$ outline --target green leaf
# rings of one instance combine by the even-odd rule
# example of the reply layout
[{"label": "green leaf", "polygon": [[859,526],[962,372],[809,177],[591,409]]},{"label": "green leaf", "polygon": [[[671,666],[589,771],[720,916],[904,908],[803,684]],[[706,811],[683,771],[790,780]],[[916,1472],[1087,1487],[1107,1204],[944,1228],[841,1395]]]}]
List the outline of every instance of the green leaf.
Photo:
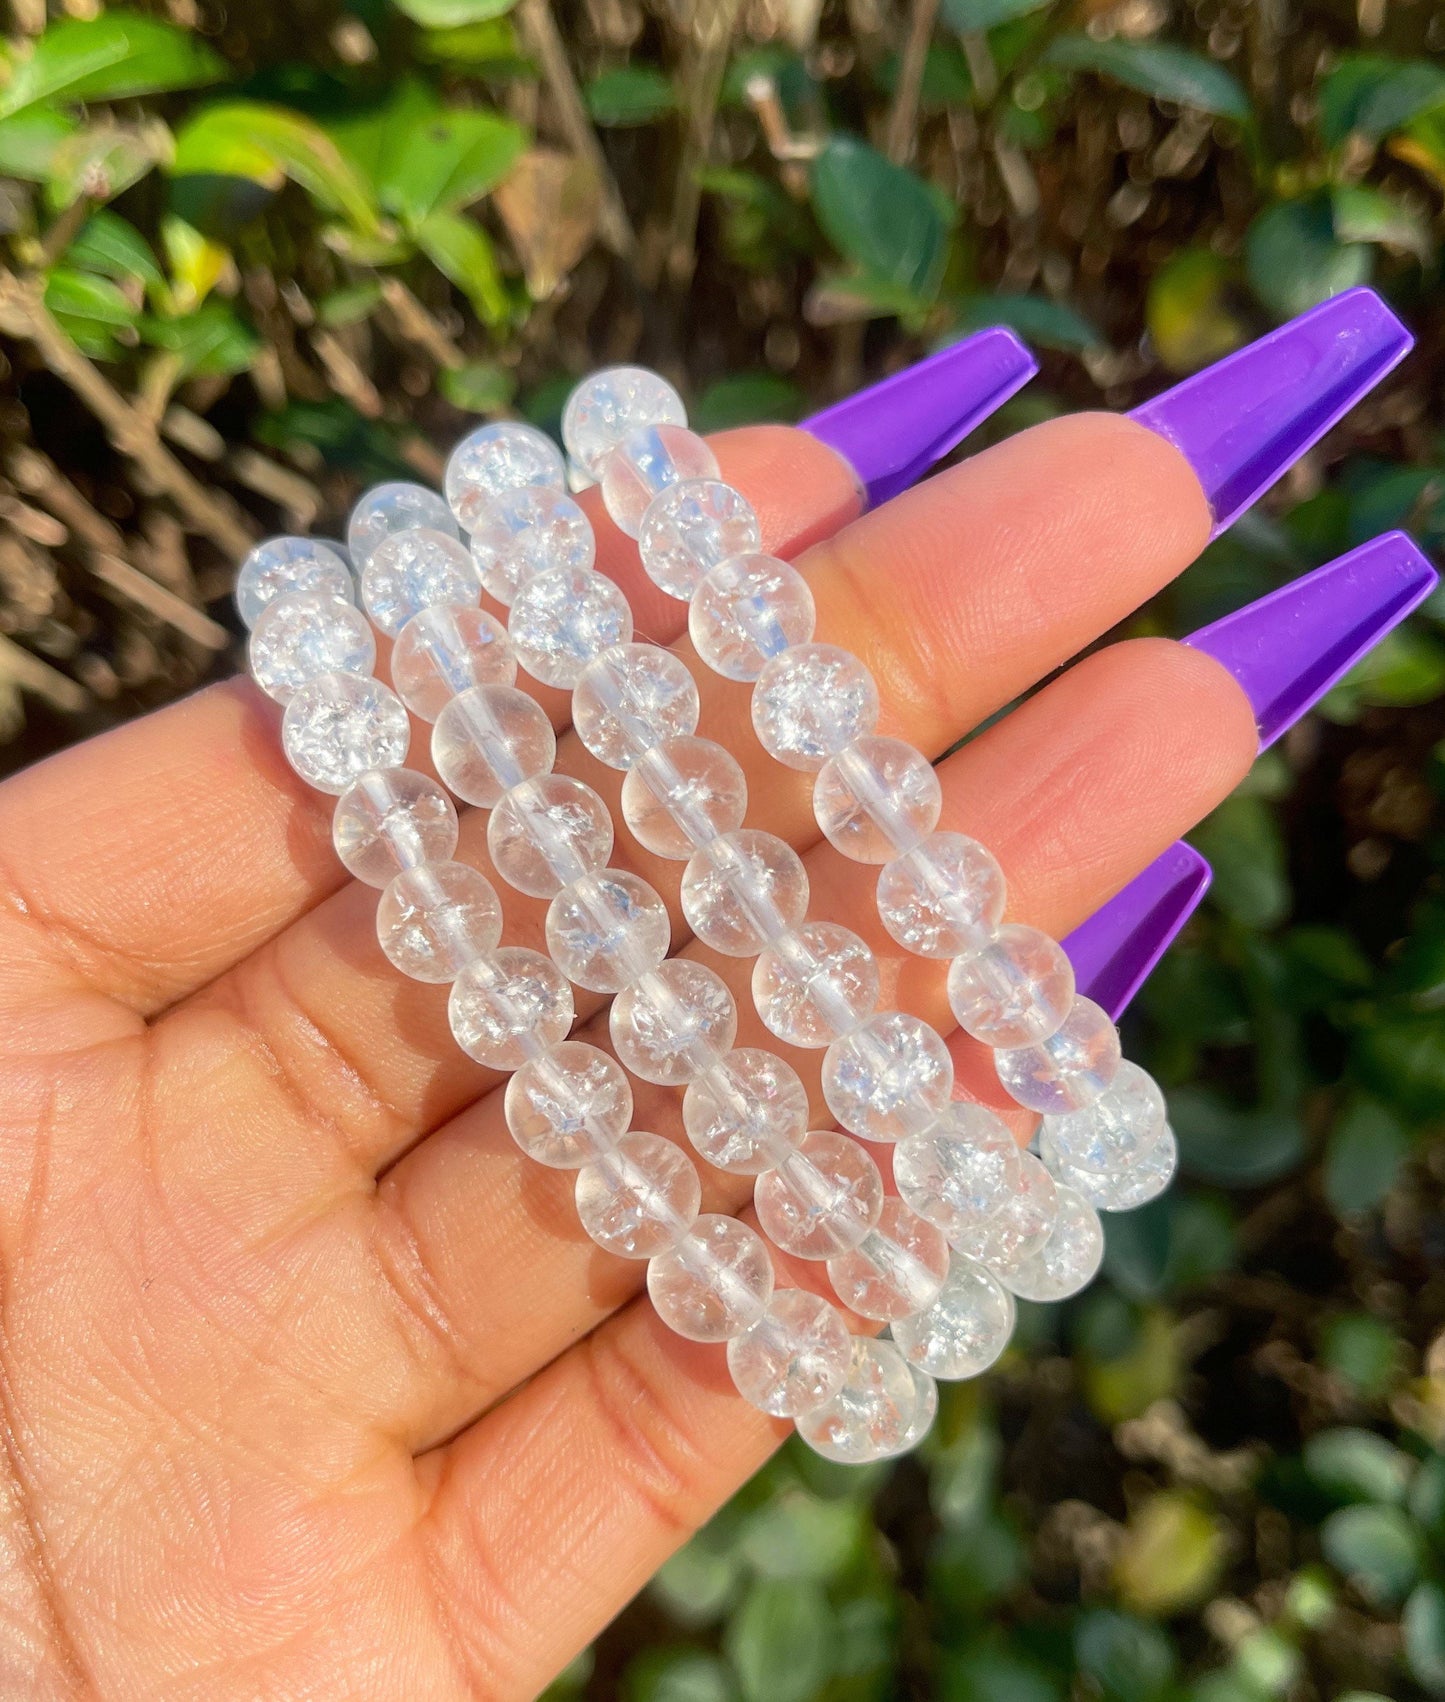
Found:
[{"label": "green leaf", "polygon": [[1013,329],[1030,342],[1043,347],[1074,353],[1098,347],[1102,340],[1094,326],[1071,307],[1044,297],[1003,293],[967,297],[960,305],[960,327],[970,331],[1000,324]]},{"label": "green leaf", "polygon": [[1304,1133],[1297,1115],[1254,1108],[1237,1110],[1209,1089],[1188,1086],[1170,1094],[1171,1121],[1180,1144],[1182,1161],[1191,1174],[1231,1187],[1244,1188],[1260,1186],[1296,1168],[1304,1154]]},{"label": "green leaf", "polygon": [[1206,1600],[1213,1590],[1226,1559],[1226,1536],[1221,1519],[1182,1491],[1162,1491],[1153,1495],[1132,1512],[1114,1570],[1122,1602],[1138,1613],[1154,1616],[1171,1614]]},{"label": "green leaf", "polygon": [[761,1576],[782,1579],[812,1579],[825,1583],[841,1574],[861,1553],[865,1538],[864,1510],[854,1503],[824,1500],[801,1491],[789,1491],[775,1497],[745,1522],[739,1545],[740,1556]]},{"label": "green leaf", "polygon": [[1336,147],[1353,131],[1374,141],[1404,127],[1445,100],[1445,70],[1426,59],[1402,60],[1383,55],[1345,55],[1323,80],[1320,91],[1321,130],[1327,146]]},{"label": "green leaf", "polygon": [[170,156],[171,138],[164,125],[125,126],[107,123],[71,135],[58,143],[51,157],[45,200],[53,210],[65,209],[83,196],[100,203],[114,198],[145,176],[154,166]]},{"label": "green leaf", "polygon": [[178,319],[148,319],[142,327],[148,342],[180,357],[185,376],[225,376],[246,370],[253,364],[262,346],[259,338],[225,301],[208,301]]},{"label": "green leaf", "polygon": [[735,374],[715,381],[703,393],[690,411],[695,430],[708,433],[760,422],[796,420],[804,408],[801,393],[791,381],[767,372]]},{"label": "green leaf", "polygon": [[1261,798],[1235,793],[1211,813],[1192,836],[1194,845],[1214,864],[1211,904],[1251,929],[1264,930],[1277,926],[1287,916],[1291,900],[1283,840],[1275,812]]},{"label": "green leaf", "polygon": [[0,175],[32,182],[43,182],[51,175],[52,161],[57,150],[77,129],[76,121],[61,111],[44,107],[36,107],[0,121]]},{"label": "green leaf", "polygon": [[1058,37],[1043,54],[1043,63],[1064,70],[1099,72],[1157,99],[1170,101],[1207,113],[1247,122],[1252,114],[1247,93],[1231,72],[1208,58],[1171,45],[1120,39],[1100,41],[1081,34],[1069,34]]},{"label": "green leaf", "polygon": [[1402,1602],[1418,1580],[1422,1558],[1420,1534],[1408,1515],[1396,1507],[1363,1504],[1344,1508],[1327,1517],[1320,1529],[1321,1547],[1327,1559],[1370,1601],[1383,1607]]},{"label": "green leaf", "polygon": [[1366,1399],[1379,1399],[1388,1394],[1399,1379],[1404,1361],[1402,1340],[1388,1324],[1366,1313],[1346,1313],[1329,1320],[1322,1329],[1319,1348],[1321,1362]]},{"label": "green leaf", "polygon": [[63,19],[50,25],[32,44],[12,45],[2,51],[10,76],[0,92],[0,119],[43,101],[107,101],[212,83],[226,76],[226,65],[196,34],[162,21],[115,9],[89,19]]},{"label": "green leaf", "polygon": [[1445,1589],[1433,1581],[1418,1585],[1405,1604],[1401,1622],[1406,1662],[1415,1679],[1433,1695],[1445,1695]]},{"label": "green leaf", "polygon": [[736,1672],[744,1702],[809,1702],[832,1670],[831,1615],[826,1595],[813,1583],[760,1580],[751,1590],[724,1633],[724,1649]]},{"label": "green leaf", "polygon": [[1331,203],[1326,196],[1317,195],[1269,207],[1255,218],[1247,233],[1245,248],[1246,269],[1250,284],[1261,301],[1281,318],[1292,317],[1345,290],[1368,281],[1374,266],[1370,244],[1341,242],[1336,234]]},{"label": "green leaf", "polygon": [[[1137,1300],[1147,1300],[1199,1286],[1230,1266],[1234,1258],[1234,1223],[1229,1207],[1223,1200],[1172,1190],[1146,1207],[1110,1218],[1106,1247],[1106,1267],[1113,1282],[1126,1295]],[[1177,1095],[1170,1093],[1171,1112]]]},{"label": "green leaf", "polygon": [[970,1523],[947,1530],[935,1547],[929,1575],[934,1592],[960,1612],[981,1614],[1015,1590],[1028,1572],[1028,1554],[1018,1528],[1007,1516],[991,1509]]},{"label": "green leaf", "polygon": [[173,315],[192,312],[219,283],[231,264],[231,257],[228,249],[205,236],[187,221],[174,214],[168,214],[162,219],[161,236],[171,276],[172,288],[169,310]]},{"label": "green leaf", "polygon": [[1368,1211],[1380,1203],[1395,1184],[1414,1143],[1411,1131],[1381,1103],[1364,1097],[1353,1100],[1331,1132],[1326,1149],[1323,1186],[1333,1209],[1342,1216]]},{"label": "green leaf", "polygon": [[1159,1626],[1136,1617],[1104,1609],[1090,1609],[1081,1614],[1074,1627],[1075,1656],[1080,1674],[1090,1679],[1105,1702],[1157,1702],[1170,1692],[1176,1667],[1175,1651],[1168,1633]]},{"label": "green leaf", "polygon": [[1320,710],[1327,718],[1347,724],[1356,720],[1363,707],[1412,707],[1433,701],[1445,693],[1445,644],[1421,626],[1413,624],[1395,628],[1346,675],[1321,702]]},{"label": "green leaf", "polygon": [[317,320],[328,327],[337,328],[359,323],[369,318],[382,301],[382,288],[375,279],[367,279],[348,284],[328,293],[316,303]]},{"label": "green leaf", "polygon": [[1356,1033],[1351,1065],[1361,1081],[1383,1100],[1407,1115],[1427,1120],[1445,1117],[1445,1047],[1442,1043],[1442,1019],[1437,1012],[1390,1015]]},{"label": "green leaf", "polygon": [[419,246],[439,270],[465,293],[481,320],[487,325],[502,325],[511,315],[511,302],[498,267],[494,247],[486,232],[473,220],[461,214],[437,210],[419,225],[414,233]]},{"label": "green leaf", "polygon": [[734,1702],[737,1693],[727,1666],[714,1655],[691,1649],[650,1649],[629,1664],[623,1684],[623,1702]]},{"label": "green leaf", "polygon": [[1331,192],[1334,231],[1337,238],[1343,243],[1366,242],[1409,253],[1425,264],[1433,253],[1434,245],[1427,220],[1422,214],[1381,190],[1362,184],[1336,185]]},{"label": "green leaf", "polygon": [[1152,342],[1166,368],[1175,373],[1190,373],[1226,355],[1246,342],[1249,330],[1231,304],[1235,268],[1223,257],[1206,248],[1186,248],[1172,255],[1150,281],[1146,307],[1146,321]]},{"label": "green leaf", "polygon": [[856,138],[838,135],[828,141],[814,165],[810,182],[814,213],[833,247],[871,277],[884,280],[925,301],[936,296],[946,262],[948,223],[932,189],[920,178]]},{"label": "green leaf", "polygon": [[420,39],[417,50],[418,59],[452,66],[460,66],[497,75],[526,70],[527,66],[513,22],[507,17],[495,17],[483,22],[454,28],[431,31]]},{"label": "green leaf", "polygon": [[508,406],[515,392],[515,375],[511,370],[493,362],[472,362],[456,369],[443,371],[440,380],[440,389],[448,401],[463,411],[480,414],[492,414]]},{"label": "green leaf", "polygon": [[589,114],[599,126],[616,128],[638,127],[651,123],[675,110],[678,103],[675,89],[666,74],[656,67],[638,64],[619,67],[601,72],[588,83],[583,92]]},{"label": "green leaf", "polygon": [[421,25],[435,29],[455,28],[487,21],[505,14],[513,9],[518,0],[393,0],[398,9]]},{"label": "green leaf", "polygon": [[134,280],[153,290],[163,288],[164,277],[148,244],[134,226],[109,209],[98,209],[87,221],[65,252],[65,259],[76,268],[101,274],[119,282]]},{"label": "green leaf", "polygon": [[960,34],[982,33],[998,25],[1043,9],[1051,0],[943,0],[942,11],[944,19],[951,28]]},{"label": "green leaf", "polygon": [[51,269],[46,278],[45,305],[60,317],[84,319],[107,327],[126,328],[134,326],[139,316],[140,304],[109,278],[61,265]]},{"label": "green leaf", "polygon": [[1302,1458],[1307,1472],[1321,1488],[1337,1500],[1392,1505],[1402,1504],[1415,1465],[1407,1455],[1373,1432],[1351,1427],[1339,1427],[1319,1432],[1306,1442]]},{"label": "green leaf", "polygon": [[936,1702],[1062,1702],[1067,1690],[1062,1682],[1022,1650],[1003,1644],[976,1644],[957,1653],[944,1653]]},{"label": "green leaf", "polygon": [[661,1568],[648,1588],[666,1607],[675,1621],[685,1626],[706,1626],[716,1623],[734,1604],[744,1573],[743,1564],[733,1545],[724,1545],[716,1538],[716,1520],[675,1553]]}]

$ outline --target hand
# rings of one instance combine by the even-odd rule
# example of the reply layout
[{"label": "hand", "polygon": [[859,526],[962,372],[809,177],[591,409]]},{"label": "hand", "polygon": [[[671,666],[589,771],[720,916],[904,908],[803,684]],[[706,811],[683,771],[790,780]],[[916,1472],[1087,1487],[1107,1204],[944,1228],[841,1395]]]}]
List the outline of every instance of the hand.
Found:
[{"label": "hand", "polygon": [[[787,1433],[732,1394],[722,1352],[670,1336],[637,1292],[643,1269],[594,1249],[576,1225],[569,1176],[525,1161],[506,1134],[497,1079],[462,1056],[447,1031],[445,990],[403,980],[374,944],[375,890],[345,881],[329,842],[330,803],[303,788],[281,760],[276,709],[247,683],[233,681],[78,748],[0,787],[0,1398],[5,1449],[0,1465],[0,1694],[33,1698],[522,1698],[542,1688]],[[819,603],[819,636],[858,651],[881,682],[885,726],[937,754],[1061,664],[1184,569],[1208,536],[1211,515],[1180,453],[1127,419],[1081,415],[1030,430],[862,518],[843,465],[805,434],[765,427],[718,440],[723,470],[759,507],[768,548],[798,558]],[[1063,935],[1228,793],[1255,755],[1255,727],[1242,691],[1210,656],[1155,639],[1095,653],[943,763],[944,825],[978,834],[1008,871],[1012,914]],[[755,822],[807,846],[815,914],[861,926],[874,874],[814,845],[808,778],[773,765],[753,742],[744,692],[701,673],[704,724],[745,761]],[[629,543],[599,521],[601,558],[633,596],[640,633],[673,638],[680,611],[643,581]],[[913,959],[889,996],[951,1028],[936,968]],[[678,1134],[677,1094],[640,1087],[637,1125]],[[680,865],[648,858],[619,830],[619,854],[675,901]],[[558,760],[616,800],[616,780],[566,736]],[[739,993],[742,1044],[763,1039],[746,994],[748,963],[713,960]],[[506,892],[509,939],[536,941],[543,907]],[[738,1210],[750,1181],[713,1174],[704,1209]],[[486,867],[485,835],[474,813],[459,855]]]}]

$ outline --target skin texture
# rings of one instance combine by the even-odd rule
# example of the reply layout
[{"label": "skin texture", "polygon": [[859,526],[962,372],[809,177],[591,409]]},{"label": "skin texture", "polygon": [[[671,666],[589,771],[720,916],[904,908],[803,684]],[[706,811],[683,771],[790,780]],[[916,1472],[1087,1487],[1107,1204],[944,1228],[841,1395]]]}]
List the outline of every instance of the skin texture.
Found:
[{"label": "skin texture", "polygon": [[[0,1694],[44,1699],[519,1698],[535,1695],[786,1434],[731,1393],[722,1350],[672,1338],[639,1295],[643,1267],[598,1252],[576,1226],[569,1176],[525,1162],[505,1132],[496,1078],[461,1055],[445,1027],[446,990],[404,981],[373,943],[374,890],[347,882],[329,844],[330,801],[308,792],[281,761],[276,707],[234,681],[75,749],[0,786]],[[858,649],[878,676],[889,730],[936,754],[1067,661],[1189,564],[1209,532],[1205,500],[1178,452],[1125,419],[1080,415],[1023,434],[860,519],[850,477],[826,448],[781,427],[728,434],[716,443],[725,474],[755,501],[770,548],[796,558],[818,598],[819,637]],[[1095,652],[943,764],[944,822],[985,839],[1009,874],[1012,915],[1062,935],[1231,791],[1254,757],[1253,722],[1240,690],[1209,657],[1154,639]],[[729,743],[749,770],[751,822],[788,835],[808,857],[815,915],[860,925],[875,877],[816,842],[807,779],[771,765],[752,739],[744,689],[705,677],[702,731]],[[673,639],[682,612],[643,581],[631,544],[599,521],[600,559],[634,597],[640,634]],[[938,967],[888,958],[884,996],[950,1027]],[[647,875],[675,909],[680,865],[650,859],[618,825],[618,859]],[[680,1139],[677,1091],[639,1087],[636,1124]],[[745,962],[711,959],[739,994],[741,1044],[771,1043],[751,1013]],[[563,734],[558,765],[616,799],[616,779]],[[543,906],[504,890],[508,941],[538,942]],[[749,1180],[708,1174],[704,1209],[740,1210]],[[471,816],[458,854],[487,868],[483,821]],[[953,1038],[962,1079],[988,1093],[975,1053]],[[589,1038],[606,1032],[595,997],[578,996]],[[819,1108],[818,1054],[794,1054]]]}]

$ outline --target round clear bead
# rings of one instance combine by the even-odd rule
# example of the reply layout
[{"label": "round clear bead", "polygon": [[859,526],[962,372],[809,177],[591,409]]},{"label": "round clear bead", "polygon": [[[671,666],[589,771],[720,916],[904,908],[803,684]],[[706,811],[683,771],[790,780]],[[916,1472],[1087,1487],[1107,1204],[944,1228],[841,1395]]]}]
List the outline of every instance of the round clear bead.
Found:
[{"label": "round clear bead", "polygon": [[893,1454],[901,1456],[911,1452],[927,1435],[937,1416],[939,1405],[939,1394],[937,1384],[931,1376],[915,1365],[909,1366],[914,1381],[916,1401],[915,1410],[908,1428]]},{"label": "round clear bead", "polygon": [[1006,1278],[1044,1245],[1053,1228],[1057,1211],[1057,1186],[1041,1162],[1030,1153],[1019,1153],[1020,1167],[1017,1185],[1003,1205],[985,1220],[948,1237],[955,1250],[981,1262],[1001,1278]]},{"label": "round clear bead", "polygon": [[949,1263],[949,1247],[940,1231],[895,1196],[884,1198],[878,1222],[856,1247],[827,1261],[828,1274],[841,1303],[861,1316],[884,1321],[903,1318],[928,1306],[942,1287]]},{"label": "round clear bead", "polygon": [[364,615],[351,603],[325,592],[290,592],[270,600],[259,613],[248,642],[248,667],[258,686],[274,700],[284,705],[301,687],[324,674],[347,673],[368,677],[374,670],[376,655],[374,635]]},{"label": "round clear bead", "polygon": [[689,1232],[665,1252],[654,1257],[648,1265],[647,1285],[654,1307],[665,1324],[676,1333],[695,1342],[730,1341],[760,1320],[774,1288],[774,1273],[767,1247],[755,1232],[733,1217],[708,1213],[697,1218]]},{"label": "round clear bead", "polygon": [[800,1143],[807,1130],[808,1096],[797,1073],[783,1059],[763,1049],[737,1048],[686,1086],[682,1108],[685,1129],[698,1154],[715,1168],[735,1174],[755,1175],[776,1167]]},{"label": "round clear bead", "polygon": [[841,1388],[851,1364],[852,1339],[842,1314],[828,1300],[804,1290],[792,1288],[775,1291],[761,1317],[748,1329],[728,1342],[728,1367],[739,1394],[755,1408],[776,1417],[796,1418],[827,1403]]},{"label": "round clear bead", "polygon": [[553,773],[540,775],[508,790],[492,811],[487,824],[488,849],[497,872],[513,889],[533,897],[551,898],[572,881],[607,864],[613,847],[613,824],[606,803],[593,788],[571,777]]},{"label": "round clear bead", "polygon": [[760,1175],[755,1192],[755,1210],[764,1233],[785,1253],[808,1260],[829,1260],[857,1246],[879,1220],[884,1201],[883,1182],[876,1163],[856,1141],[835,1131],[812,1131],[776,1168]]},{"label": "round clear bead", "polygon": [[618,1057],[633,1074],[653,1083],[670,1086],[683,1085],[712,1068],[733,1046],[737,1027],[736,1003],[726,985],[712,970],[687,958],[669,960],[635,981],[618,995],[609,1010],[610,1032]]},{"label": "round clear bead", "polygon": [[689,634],[700,658],[715,672],[737,681],[755,681],[767,662],[790,648],[807,642],[815,631],[816,617],[813,597],[801,575],[786,562],[767,554],[756,553],[729,558],[708,572],[696,590],[688,610]]},{"label": "round clear bead", "polygon": [[573,726],[587,749],[609,768],[628,769],[642,753],[671,738],[690,735],[697,729],[700,707],[697,687],[690,669],[679,657],[651,643],[628,643],[604,652],[583,671],[575,685],[572,707]]},{"label": "round clear bead", "polygon": [[798,1430],[804,1441],[822,1457],[844,1464],[865,1464],[891,1455],[900,1450],[910,1432],[918,1403],[918,1390],[908,1363],[891,1341],[853,1337],[849,1371],[840,1390],[830,1401],[798,1418]]},{"label": "round clear bead", "polygon": [[493,950],[502,935],[502,910],[492,884],[478,871],[465,864],[450,860],[425,863],[396,873],[381,893],[376,916],[377,937],[384,953],[398,970],[415,980],[431,983],[453,982],[469,964]]},{"label": "round clear bead", "polygon": [[1066,955],[1054,940],[1034,928],[1016,924],[1002,926],[987,944],[952,960],[947,983],[950,1006],[961,1028],[980,1043],[997,1048],[1027,1047],[1054,1034],[1068,1015],[1074,995],[1074,972]]},{"label": "round clear bead", "polygon": [[683,871],[680,898],[683,915],[697,938],[724,955],[751,958],[784,933],[802,924],[807,914],[810,888],[803,862],[787,843],[774,834],[744,828],[715,838],[692,856]]},{"label": "round clear bead", "polygon": [[353,876],[373,886],[384,887],[396,874],[424,863],[450,861],[457,847],[459,830],[456,810],[445,790],[427,776],[408,769],[371,770],[352,784],[339,798],[333,817],[333,844],[342,863]]},{"label": "round clear bead", "polygon": [[1054,1226],[1043,1246],[1006,1273],[1001,1273],[1008,1287],[1021,1298],[1037,1302],[1057,1302],[1078,1293],[1092,1282],[1102,1263],[1105,1247],[1104,1233],[1094,1206],[1069,1186],[1058,1186]]},{"label": "round clear bead", "polygon": [[468,532],[475,532],[492,504],[518,488],[539,487],[563,491],[565,484],[565,462],[557,445],[543,431],[519,422],[497,422],[476,428],[457,443],[448,460],[443,481],[446,500],[459,525]]},{"label": "round clear bead", "polygon": [[593,567],[596,553],[595,533],[586,515],[574,500],[560,489],[531,486],[509,491],[486,505],[470,535],[471,558],[485,590],[502,605],[510,605],[522,587],[540,574],[557,568],[585,572]]},{"label": "round clear bead", "polygon": [[696,1167],[678,1147],[658,1135],[634,1130],[607,1152],[578,1170],[575,1190],[576,1208],[584,1230],[601,1248],[625,1258],[649,1259],[667,1251],[689,1232],[697,1218],[701,1202],[701,1187]]},{"label": "round clear bead", "polygon": [[633,1113],[633,1096],[624,1071],[615,1059],[593,1046],[577,1041],[563,1041],[523,1064],[508,1080],[504,1101],[507,1126],[520,1148],[535,1161],[556,1169],[577,1169],[616,1146],[629,1129]]},{"label": "round clear bead", "polygon": [[761,527],[750,503],[731,486],[717,479],[690,479],[674,485],[655,498],[644,514],[638,542],[643,567],[655,584],[668,595],[689,602],[705,575],[732,557],[754,554],[762,549]]},{"label": "round clear bead", "polygon": [[464,606],[480,601],[481,588],[467,550],[455,537],[423,526],[390,534],[375,545],[361,574],[361,594],[366,611],[378,629],[394,638],[419,611],[436,606]]},{"label": "round clear bead", "polygon": [[880,918],[892,937],[909,952],[929,958],[951,958],[977,949],[989,941],[1002,919],[1007,889],[1001,869],[986,848],[966,835],[952,832],[933,832],[919,845],[886,863],[879,874],[877,901]]},{"label": "round clear bead", "polygon": [[1161,1136],[1139,1160],[1122,1173],[1105,1177],[1081,1171],[1059,1174],[1059,1180],[1068,1182],[1098,1209],[1114,1212],[1137,1209],[1164,1193],[1175,1173],[1179,1160],[1178,1145],[1172,1129],[1166,1124]]},{"label": "round clear bead", "polygon": [[621,589],[603,574],[581,569],[555,568],[535,576],[518,590],[511,607],[508,629],[519,662],[535,678],[545,684],[568,689],[573,688],[588,665],[611,647],[628,642],[633,632],[631,609]]},{"label": "round clear bead", "polygon": [[719,469],[715,456],[703,438],[679,425],[665,424],[641,426],[630,433],[607,456],[599,473],[603,500],[611,519],[628,537],[637,538],[648,506],[662,492],[681,481],[718,477]]},{"label": "round clear bead", "polygon": [[469,965],[457,978],[450,995],[449,1016],[452,1032],[462,1050],[479,1063],[498,1071],[513,1071],[566,1038],[575,1014],[570,984],[547,956],[527,948],[507,947]]},{"label": "round clear bead", "polygon": [[402,627],[392,651],[391,671],[394,687],[413,714],[433,724],[451,699],[474,686],[513,685],[517,674],[517,661],[504,626],[477,606],[439,605],[421,609]]},{"label": "round clear bead", "polygon": [[982,1106],[959,1102],[950,1105],[936,1124],[901,1141],[894,1150],[893,1176],[900,1195],[916,1212],[940,1228],[951,1243],[980,1228],[1016,1194],[1022,1179],[1021,1151],[1003,1120]]},{"label": "round clear bead", "polygon": [[354,601],[354,584],[345,559],[322,540],[293,536],[280,536],[263,541],[248,553],[238,571],[233,594],[239,616],[248,628],[253,628],[264,609],[279,596],[308,592],[350,603]]},{"label": "round clear bead", "polygon": [[676,390],[655,372],[634,365],[603,368],[579,384],[569,396],[560,427],[569,457],[592,482],[600,478],[603,464],[612,450],[639,427],[662,425],[686,426],[686,409]]},{"label": "round clear bead", "polygon": [[832,645],[810,643],[797,646],[771,659],[758,676],[751,700],[751,716],[758,739],[770,755],[787,766],[809,772],[818,770],[841,749],[875,729],[879,712],[878,688],[866,666],[850,653]]},{"label": "round clear bead", "polygon": [[383,540],[396,533],[416,528],[426,528],[455,538],[459,536],[455,520],[441,495],[425,486],[407,481],[392,481],[374,487],[363,495],[352,511],[348,525],[346,541],[351,560],[351,570],[358,578],[362,577],[374,551]]},{"label": "round clear bead", "polygon": [[1084,997],[1076,997],[1067,1017],[1055,1033],[1035,1045],[996,1051],[994,1061],[1000,1083],[1016,1102],[1041,1114],[1058,1114],[1082,1109],[1096,1101],[1110,1084],[1122,1059],[1117,1030],[1107,1014],[1096,1004]]},{"label": "round clear bead", "polygon": [[833,756],[816,775],[813,803],[817,824],[833,846],[852,861],[880,864],[915,846],[936,827],[942,804],[941,784],[934,768],[916,749],[902,740],[870,734],[858,739]]},{"label": "round clear bead", "polygon": [[1013,1297],[986,1267],[962,1255],[953,1254],[943,1287],[927,1308],[892,1325],[893,1340],[908,1361],[935,1378],[952,1381],[976,1377],[991,1367],[1000,1358],[1012,1335],[1017,1312]]},{"label": "round clear bead", "polygon": [[1104,1175],[1122,1172],[1140,1161],[1160,1138],[1166,1125],[1166,1108],[1163,1094],[1147,1072],[1128,1060],[1121,1060],[1111,1084],[1095,1102],[1079,1111],[1046,1117],[1043,1132],[1060,1158],[1070,1166]]},{"label": "round clear bead", "polygon": [[439,714],[432,736],[432,759],[440,777],[455,795],[474,805],[491,809],[514,786],[551,770],[557,753],[555,735],[545,712],[530,695],[513,686],[473,687],[453,698]]},{"label": "round clear bead", "polygon": [[288,761],[301,778],[322,792],[337,796],[362,774],[374,769],[398,767],[404,763],[410,739],[410,725],[404,706],[391,690],[374,679],[349,673],[335,673],[318,677],[296,691],[287,702],[282,723],[282,743]]},{"label": "round clear bead", "polygon": [[647,882],[625,871],[604,868],[581,876],[557,893],[548,909],[545,926],[546,943],[555,962],[574,984],[598,992],[615,993],[664,961],[670,946],[670,925],[666,909],[659,895]]},{"label": "round clear bead", "polygon": [[786,933],[758,957],[752,975],[752,993],[758,1014],[771,1032],[786,1043],[807,1048],[823,1048],[860,1026],[876,1009],[879,989],[879,971],[873,952],[856,934],[836,924],[812,922]]},{"label": "round clear bead", "polygon": [[662,857],[676,860],[689,859],[698,848],[740,827],[747,809],[747,782],[738,761],[720,744],[691,735],[667,739],[639,756],[626,773],[621,788],[621,809],[628,828],[643,847]]},{"label": "round clear bead", "polygon": [[910,1014],[885,1010],[829,1046],[823,1059],[822,1088],[826,1103],[839,1124],[861,1138],[873,1142],[894,1142],[934,1124],[950,1103],[954,1071],[946,1045],[930,1026]]}]

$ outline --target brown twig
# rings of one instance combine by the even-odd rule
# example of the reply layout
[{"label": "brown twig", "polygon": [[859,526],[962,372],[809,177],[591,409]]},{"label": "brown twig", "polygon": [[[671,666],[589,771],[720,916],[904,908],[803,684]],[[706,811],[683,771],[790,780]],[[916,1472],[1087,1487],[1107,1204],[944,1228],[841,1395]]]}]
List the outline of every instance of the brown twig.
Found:
[{"label": "brown twig", "polygon": [[683,78],[687,127],[675,174],[672,204],[663,258],[668,278],[677,286],[689,283],[696,261],[696,230],[701,198],[700,172],[711,154],[714,125],[741,0],[711,0],[710,4],[695,4],[690,10],[692,30]]},{"label": "brown twig", "polygon": [[939,0],[912,0],[907,32],[900,59],[897,85],[887,123],[885,147],[888,157],[898,164],[907,164],[914,152],[920,101],[927,57],[939,9]]},{"label": "brown twig", "polygon": [[455,342],[403,281],[395,277],[386,277],[381,284],[382,297],[390,312],[394,326],[401,337],[423,349],[440,368],[457,371],[464,363],[464,356]]},{"label": "brown twig", "polygon": [[88,700],[86,691],[81,685],[37,657],[7,636],[0,634],[0,680],[39,697],[62,713],[75,713],[84,708]]},{"label": "brown twig", "polygon": [[230,636],[224,627],[120,557],[105,551],[93,551],[89,565],[97,580],[110,591],[141,607],[185,636],[208,650],[220,651],[230,643]]}]

